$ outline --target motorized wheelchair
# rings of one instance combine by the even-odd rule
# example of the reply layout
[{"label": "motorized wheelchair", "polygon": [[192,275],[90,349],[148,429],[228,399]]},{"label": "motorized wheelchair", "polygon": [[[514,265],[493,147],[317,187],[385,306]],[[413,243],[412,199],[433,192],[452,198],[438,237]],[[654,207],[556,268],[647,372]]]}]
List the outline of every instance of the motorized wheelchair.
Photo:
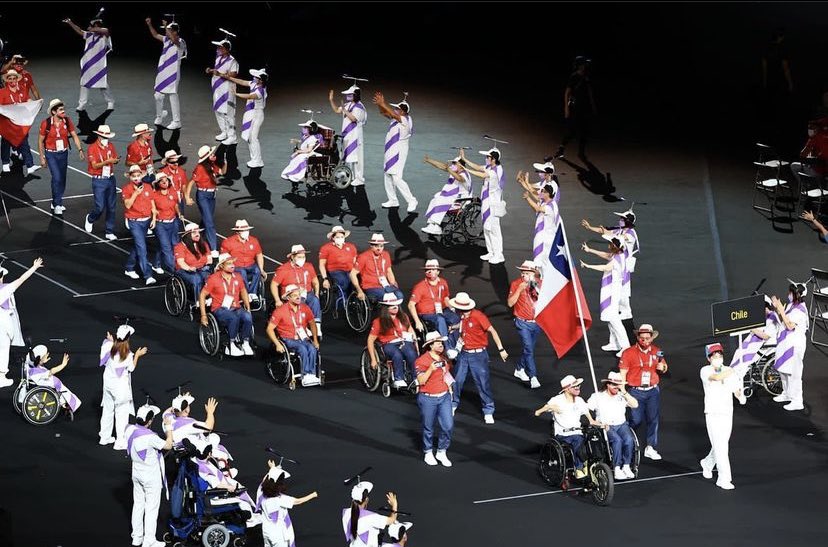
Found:
[{"label": "motorized wheelchair", "polygon": [[72,421],[74,417],[72,410],[66,405],[62,403],[60,393],[51,386],[41,386],[29,379],[29,367],[24,356],[21,360],[21,379],[13,392],[12,401],[15,411],[31,424],[36,425],[46,425],[54,421],[62,411],[67,413],[67,417]]},{"label": "motorized wheelchair", "polygon": [[[192,285],[181,277],[174,274],[168,278],[164,288],[164,302],[166,310],[169,314],[176,317],[180,316],[186,312],[188,320],[193,320],[196,315],[195,310],[198,305],[198,295],[195,295]],[[257,294],[258,298],[250,301],[251,308],[251,312],[256,312],[265,309],[265,282],[260,282],[258,287]]]},{"label": "motorized wheelchair", "polygon": [[[287,384],[291,391],[296,390],[297,380],[301,380],[303,368],[300,357],[295,351],[290,349],[283,343],[286,351],[280,354],[273,346],[269,351],[265,366],[268,374],[272,380],[278,384]],[[321,352],[317,351],[317,359],[315,375],[320,379],[320,386],[324,386],[325,380],[325,372],[322,368],[322,363]]]},{"label": "motorized wheelchair", "polygon": [[346,189],[351,183],[354,177],[351,168],[343,162],[339,144],[342,140],[342,135],[335,135],[333,129],[319,124],[321,143],[307,159],[307,168],[305,180],[308,190],[320,190],[322,186],[331,187],[338,190]]},{"label": "motorized wheelchair", "polygon": [[[360,373],[362,381],[365,386],[369,391],[374,392],[379,388],[383,396],[387,398],[391,395],[393,387],[394,377],[393,363],[391,359],[387,358],[384,352],[381,344],[376,341],[374,345],[378,363],[376,368],[371,368],[371,360],[367,347],[363,350],[360,360]],[[400,388],[399,391],[406,391],[415,396],[419,390],[419,386],[415,375],[413,378],[408,366],[405,366],[404,379],[406,386],[405,388]]]},{"label": "motorized wheelchair", "polygon": [[[224,357],[224,350],[231,342],[226,326],[220,326],[216,317],[211,311],[207,311],[207,318],[208,324],[205,326],[199,323],[198,331],[199,337],[199,343],[203,352],[210,356],[214,356],[220,353],[220,359]],[[249,342],[254,352],[256,351],[255,336],[255,325],[253,325]]]},{"label": "motorized wheelchair", "polygon": [[743,379],[743,387],[742,391],[745,397],[751,397],[754,392],[754,386],[759,385],[763,387],[770,395],[775,396],[781,395],[783,391],[781,378],[779,372],[774,368],[776,356],[775,357],[776,345],[764,345],[757,352],[760,357],[751,364]]},{"label": "motorized wheelchair", "polygon": [[[568,428],[564,431],[581,431],[585,437],[579,454],[588,473],[582,478],[575,478],[574,453],[570,445],[557,439],[554,434],[554,420],[551,424],[552,430],[549,438],[541,448],[538,464],[539,474],[548,485],[560,488],[566,492],[574,487],[578,491],[591,494],[593,500],[597,505],[605,506],[610,504],[614,495],[614,476],[612,470],[612,455],[605,431],[600,427],[589,425],[578,428]],[[633,430],[634,448],[634,456],[630,468],[637,477],[640,463],[640,452],[638,440]]]},{"label": "motorized wheelchair", "polygon": [[330,289],[323,288],[321,279],[319,297],[321,308],[323,314],[330,314],[335,318],[339,317],[340,309],[344,312],[345,319],[350,328],[358,333],[365,332],[370,325],[373,317],[373,308],[377,302],[366,295],[365,300],[360,300],[354,290],[347,296],[341,287],[329,278]]},{"label": "motorized wheelchair", "polygon": [[199,476],[197,463],[190,458],[194,455],[193,446],[186,446],[173,451],[177,474],[170,490],[170,506],[171,514],[168,524],[169,531],[165,532],[163,536],[165,543],[180,547],[194,543],[209,547],[226,547],[232,543],[233,547],[241,547],[245,545],[246,539],[247,521],[251,516],[249,512],[241,508],[237,498],[246,489],[240,488],[233,492],[223,489],[211,489],[208,483]]},{"label": "motorized wheelchair", "polygon": [[449,246],[463,244],[472,244],[479,240],[483,237],[483,228],[481,216],[482,212],[481,198],[471,197],[457,198],[450,209],[446,213],[442,226],[442,235],[440,235],[440,243],[444,246]]}]

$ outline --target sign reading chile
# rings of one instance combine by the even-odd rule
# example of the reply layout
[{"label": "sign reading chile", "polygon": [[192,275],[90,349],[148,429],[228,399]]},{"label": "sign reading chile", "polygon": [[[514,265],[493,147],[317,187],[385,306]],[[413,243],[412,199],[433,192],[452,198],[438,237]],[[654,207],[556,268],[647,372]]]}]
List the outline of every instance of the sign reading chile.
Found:
[{"label": "sign reading chile", "polygon": [[766,317],[764,295],[760,294],[711,304],[712,326],[714,335],[726,334],[739,331],[744,331],[764,326]]}]

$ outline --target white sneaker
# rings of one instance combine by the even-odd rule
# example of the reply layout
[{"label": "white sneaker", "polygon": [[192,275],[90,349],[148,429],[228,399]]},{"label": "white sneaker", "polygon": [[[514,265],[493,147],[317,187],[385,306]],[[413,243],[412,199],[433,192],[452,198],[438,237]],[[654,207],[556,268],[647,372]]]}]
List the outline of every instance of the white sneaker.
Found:
[{"label": "white sneaker", "polygon": [[403,389],[407,387],[407,383],[403,380],[395,380],[393,383],[393,387],[399,389]]},{"label": "white sneaker", "polygon": [[431,451],[425,453],[424,457],[424,461],[426,464],[430,466],[434,466],[438,465],[438,462],[434,455]]},{"label": "white sneaker", "polygon": [[229,146],[237,144],[238,142],[235,136],[231,135],[230,137],[221,141],[221,145],[222,144],[226,146]]},{"label": "white sneaker", "polygon": [[10,164],[5,163],[3,164],[2,165],[2,172],[7,173],[11,172],[10,171]]},{"label": "white sneaker", "polygon": [[215,136],[215,140],[218,141],[222,141],[226,139],[227,139],[227,134],[224,132],[221,133]]},{"label": "white sneaker", "polygon": [[418,201],[416,199],[411,202],[408,203],[407,211],[408,213],[415,212],[418,205]]},{"label": "white sneaker", "polygon": [[159,267],[152,267],[152,270],[157,274],[162,275],[166,272],[165,271],[163,268]]},{"label": "white sneaker", "polygon": [[228,356],[232,356],[231,348],[232,344],[230,344],[225,347],[224,354]]},{"label": "white sneaker", "polygon": [[536,377],[532,377],[530,381],[530,388],[532,389],[536,389],[541,387],[540,383]]},{"label": "white sneaker", "polygon": [[616,352],[620,349],[619,347],[612,344],[608,344],[601,346],[602,351],[612,352]]},{"label": "white sneaker", "polygon": [[650,446],[647,446],[644,451],[644,456],[650,459],[655,460],[661,460],[662,456],[656,451],[656,449]]},{"label": "white sneaker", "polygon": [[168,115],[168,111],[166,110],[162,110],[161,116],[156,118],[155,119],[154,121],[155,125],[160,126],[163,122],[163,118],[164,118]]},{"label": "white sneaker", "polygon": [[120,442],[116,441],[113,445],[113,449],[116,450],[126,450],[127,446],[126,442]]},{"label": "white sneaker", "polygon": [[425,233],[438,236],[442,234],[442,229],[438,224],[434,223],[428,223],[427,225],[421,228],[421,231]]},{"label": "white sneaker", "polygon": [[355,180],[351,182],[351,186],[355,186],[353,187],[360,186],[364,186],[365,182],[363,181]]},{"label": "white sneaker", "polygon": [[[118,238],[116,235],[111,233],[107,233],[106,235],[105,233],[105,239],[112,241],[117,240]],[[91,226],[90,224],[90,230],[89,230],[91,233]]]},{"label": "white sneaker", "polygon": [[782,407],[786,410],[789,411],[795,411],[804,410],[804,405],[801,403],[796,403],[792,402]]},{"label": "white sneaker", "polygon": [[65,206],[59,205],[54,208],[54,214],[59,215],[63,215],[65,211]]},{"label": "white sneaker", "polygon": [[219,256],[219,252],[216,250],[212,250],[211,252],[211,256],[212,258],[216,258]]},{"label": "white sneaker", "polygon": [[624,474],[626,479],[633,479],[635,478],[635,474],[631,469],[629,465],[630,464],[626,464],[621,469]]},{"label": "white sneaker", "polygon": [[43,166],[39,165],[31,165],[33,166],[27,168],[27,175],[30,175],[39,170]]},{"label": "white sneaker", "polygon": [[525,370],[521,369],[515,369],[513,376],[523,381],[530,381],[530,379],[526,373]]},{"label": "white sneaker", "polygon": [[487,424],[494,424],[494,419],[493,415],[489,414],[485,414],[487,415],[484,415],[484,422]]},{"label": "white sneaker", "polygon": [[380,205],[384,208],[394,208],[399,207],[399,203],[398,202],[389,200],[389,201],[384,202]]},{"label": "white sneaker", "polygon": [[705,460],[702,460],[699,462],[702,470],[702,474],[705,479],[712,479],[713,475],[713,468],[709,467],[705,464]]},{"label": "white sneaker", "polygon": [[479,256],[480,260],[486,261],[490,260],[491,256],[492,255],[488,253],[484,255]]},{"label": "white sneaker", "polygon": [[151,276],[145,280],[145,285],[152,285],[156,283],[156,279],[154,277]]},{"label": "white sneaker", "polygon": [[106,109],[109,110],[114,111],[115,107],[115,104],[111,102],[109,103],[107,103],[107,105]]},{"label": "white sneaker", "polygon": [[230,355],[233,357],[237,357],[244,356],[245,354],[242,348],[237,345],[236,342],[232,341],[229,344],[230,351]]},{"label": "white sneaker", "polygon": [[622,471],[621,467],[616,466],[614,469],[614,479],[617,480],[624,480],[627,478],[626,474]]},{"label": "white sneaker", "polygon": [[782,402],[790,402],[790,398],[785,394],[784,393],[777,396],[773,397],[772,401],[781,403]]},{"label": "white sneaker", "polygon": [[438,450],[435,455],[435,459],[439,462],[445,467],[452,467],[452,462],[448,458],[445,451]]},{"label": "white sneaker", "polygon": [[9,378],[4,375],[0,378],[0,388],[4,388],[10,386],[14,384],[14,380]]},{"label": "white sneaker", "polygon": [[303,387],[308,387],[320,385],[320,382],[319,378],[312,374],[303,374],[301,382]]},{"label": "white sneaker", "polygon": [[264,167],[264,163],[262,162],[255,162],[251,160],[246,163],[246,165],[250,168],[260,168]]},{"label": "white sneaker", "polygon": [[255,354],[248,340],[244,340],[242,343],[242,350],[245,356],[252,356]]},{"label": "white sneaker", "polygon": [[99,444],[103,446],[115,443],[116,439],[113,437],[108,437],[110,438],[103,439],[103,438],[99,440]]},{"label": "white sneaker", "polygon": [[166,127],[169,131],[170,130],[180,129],[182,126],[180,122],[181,121],[174,121]]},{"label": "white sneaker", "polygon": [[134,271],[129,270],[125,270],[124,273],[127,276],[133,279],[139,279],[140,276]]},{"label": "white sneaker", "polygon": [[91,233],[93,228],[93,224],[89,221],[88,217],[88,213],[85,217],[84,226],[85,231],[89,233]]},{"label": "white sneaker", "polygon": [[505,257],[501,256],[500,257],[496,257],[492,258],[489,259],[488,262],[493,265],[500,264],[505,262]]},{"label": "white sneaker", "polygon": [[730,482],[717,482],[716,485],[721,488],[725,490],[734,490],[735,486]]}]

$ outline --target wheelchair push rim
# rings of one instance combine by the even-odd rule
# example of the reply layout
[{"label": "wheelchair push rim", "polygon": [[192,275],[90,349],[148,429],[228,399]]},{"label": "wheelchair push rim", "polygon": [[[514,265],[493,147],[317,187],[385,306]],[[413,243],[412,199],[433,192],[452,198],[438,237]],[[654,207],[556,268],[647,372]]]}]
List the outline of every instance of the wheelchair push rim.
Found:
[{"label": "wheelchair push rim", "polygon": [[335,188],[339,190],[345,189],[350,185],[353,180],[353,173],[350,167],[344,163],[340,163],[333,169],[329,183]]},{"label": "wheelchair push rim", "polygon": [[41,386],[38,386],[29,391],[26,395],[23,402],[23,417],[30,423],[34,425],[45,425],[50,423],[56,419],[59,413],[61,407],[58,394],[53,389]]},{"label": "wheelchair push rim", "polygon": [[542,446],[538,463],[538,470],[541,477],[547,485],[555,487],[563,487],[565,475],[565,458],[560,446],[557,442],[549,440]]},{"label": "wheelchair push rim", "polygon": [[769,394],[773,396],[777,396],[781,395],[783,391],[780,373],[774,368],[775,361],[769,361],[764,367],[762,373],[762,385]]},{"label": "wheelchair push rim", "polygon": [[371,318],[371,310],[367,295],[363,301],[357,297],[356,293],[352,293],[347,300],[345,313],[347,322],[352,329],[358,333],[364,332],[369,326]]},{"label": "wheelchair push rim", "polygon": [[221,333],[217,321],[212,313],[208,313],[207,317],[208,321],[208,325],[206,326],[199,324],[199,340],[202,350],[207,354],[214,357],[218,352],[220,348],[220,341]]},{"label": "wheelchair push rim", "polygon": [[267,362],[266,367],[269,377],[276,383],[282,385],[292,381],[293,379],[293,371],[288,352],[280,353],[274,349],[273,350],[274,355]]},{"label": "wheelchair push rim", "polygon": [[361,378],[364,386],[371,392],[376,391],[379,386],[381,380],[380,367],[372,368],[370,365],[370,357],[367,349],[364,349],[361,357],[360,370]]},{"label": "wheelchair push rim", "polygon": [[176,276],[171,276],[165,285],[164,290],[164,302],[166,310],[171,316],[177,317],[182,314],[186,305],[186,288],[182,280]]},{"label": "wheelchair push rim", "polygon": [[12,396],[12,400],[13,406],[17,414],[22,414],[23,403],[20,399],[21,395],[25,382],[21,380],[16,387]]}]

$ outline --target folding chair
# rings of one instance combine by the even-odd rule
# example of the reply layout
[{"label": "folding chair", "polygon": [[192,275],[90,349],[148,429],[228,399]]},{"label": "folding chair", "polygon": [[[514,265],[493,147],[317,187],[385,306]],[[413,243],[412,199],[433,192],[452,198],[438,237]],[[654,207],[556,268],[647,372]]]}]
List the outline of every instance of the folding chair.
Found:
[{"label": "folding chair", "polygon": [[[790,162],[782,161],[772,147],[760,143],[756,143],[758,151],[758,160],[753,162],[756,167],[753,202],[752,206],[756,210],[767,212],[771,221],[775,224],[776,220],[776,212],[785,212],[790,224],[793,222],[793,214],[796,209],[797,197],[794,193],[788,180],[782,179],[782,168],[789,166]],[[757,205],[757,197],[760,193],[769,201],[767,206]]]},{"label": "folding chair", "polygon": [[801,206],[800,213],[807,210],[812,211],[818,220],[823,214],[823,206],[828,199],[828,190],[824,176],[814,176],[799,171],[798,175],[801,185],[799,189],[799,193]]},{"label": "folding chair", "polygon": [[[811,342],[816,345],[828,347],[828,271],[812,268],[811,270],[812,276],[811,281],[812,285],[810,293],[811,297],[809,304],[809,313],[811,321]],[[825,341],[816,340],[817,330],[818,326],[820,333],[825,335]]]}]

